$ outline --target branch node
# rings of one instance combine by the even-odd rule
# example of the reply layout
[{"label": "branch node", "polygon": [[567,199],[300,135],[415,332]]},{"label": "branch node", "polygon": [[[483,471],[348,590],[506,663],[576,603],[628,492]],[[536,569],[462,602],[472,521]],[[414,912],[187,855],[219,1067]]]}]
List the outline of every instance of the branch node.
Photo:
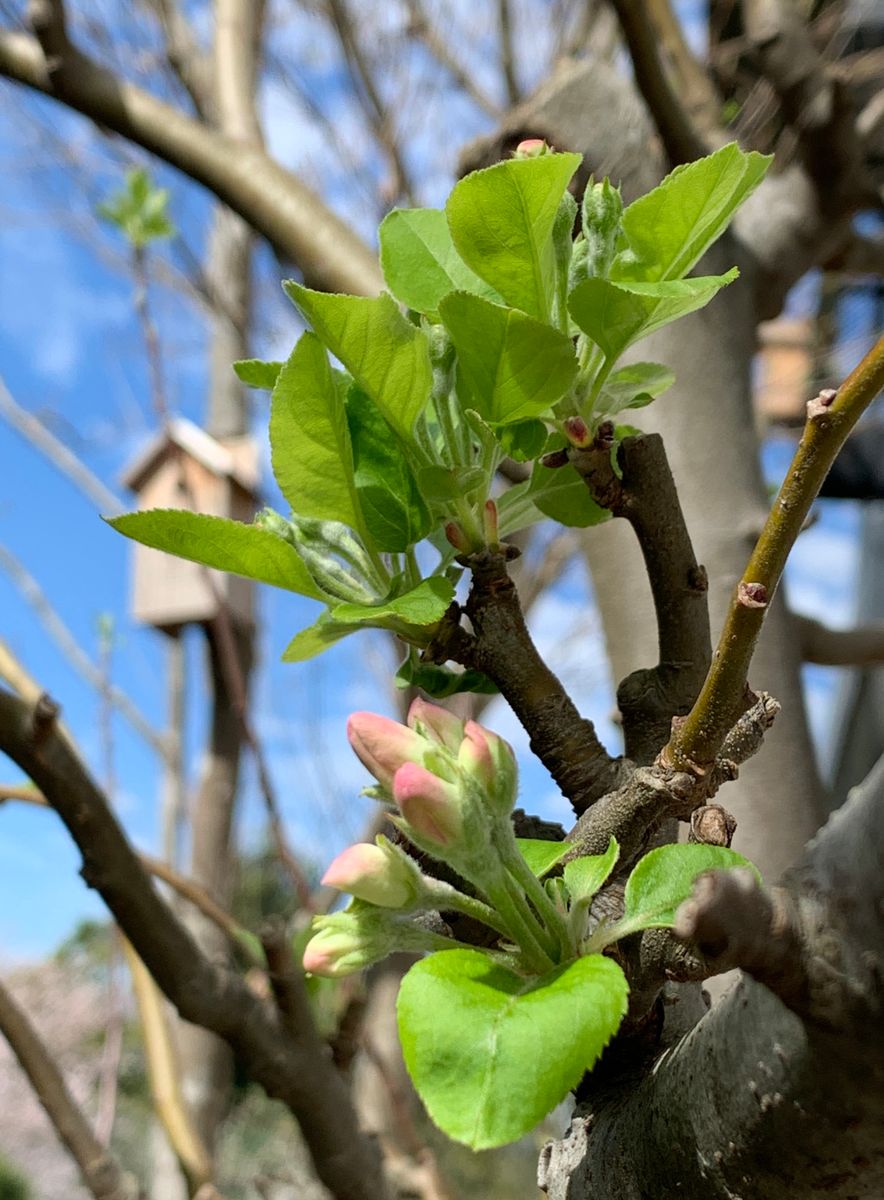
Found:
[{"label": "branch node", "polygon": [[47,738],[53,730],[57,719],[61,711],[61,707],[49,694],[44,692],[39,697],[33,709],[31,725],[31,738],[35,747],[39,747]]},{"label": "branch node", "polygon": [[758,582],[740,581],[737,592],[737,600],[738,604],[747,608],[762,609],[767,606],[769,598],[767,589],[764,584]]},{"label": "branch node", "polygon": [[730,847],[737,825],[736,818],[719,804],[702,805],[691,814],[688,841],[692,843],[698,843],[715,846]]},{"label": "branch node", "polygon": [[806,406],[807,420],[812,421],[817,420],[826,415],[837,397],[837,389],[825,388],[820,391],[817,396],[807,402]]}]

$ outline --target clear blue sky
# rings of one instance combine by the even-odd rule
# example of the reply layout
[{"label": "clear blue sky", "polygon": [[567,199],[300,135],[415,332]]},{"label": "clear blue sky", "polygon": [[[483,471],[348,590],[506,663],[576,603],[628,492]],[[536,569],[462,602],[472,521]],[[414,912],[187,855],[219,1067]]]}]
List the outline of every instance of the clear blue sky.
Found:
[{"label": "clear blue sky", "polygon": [[[97,474],[114,485],[153,424],[147,396],[145,362],[119,239],[94,224],[93,205],[119,184],[120,172],[94,145],[85,123],[56,106],[6,86],[0,123],[0,371],[19,403],[39,413]],[[262,659],[255,709],[295,847],[325,861],[360,831],[367,808],[356,795],[365,780],[343,737],[343,718],[355,708],[391,709],[382,670],[392,662],[386,645],[375,640],[370,658],[361,657],[366,640],[349,639],[312,664],[285,668],[276,661],[290,634],[312,619],[313,604],[265,590]],[[127,614],[129,544],[101,522],[93,505],[0,420],[0,542],[26,564],[85,650],[96,653],[98,618],[110,613],[117,633],[112,675],[158,727],[164,722],[162,637],[133,625]],[[62,825],[49,813],[10,803],[0,809],[0,962],[46,954],[83,917],[103,910],[78,877],[78,857]],[[94,770],[102,770],[97,725],[98,699],[67,663],[7,577],[0,571],[0,634],[63,707],[64,715]],[[813,612],[824,578],[830,613],[835,588],[835,620],[849,620],[855,556],[856,511],[846,503],[820,506],[821,520],[801,541],[791,575],[796,606]],[[547,650],[578,628],[587,658],[573,679],[580,704],[611,740],[617,737],[607,718],[614,704],[601,662],[601,643],[581,570],[574,568],[536,615],[537,638]],[[205,331],[197,309],[172,289],[157,287],[152,294],[164,339],[168,388],[177,410],[198,420],[203,407]],[[158,772],[155,757],[120,717],[113,722],[118,781],[116,805],[131,837],[144,848],[155,846],[158,833]],[[566,818],[566,809],[510,716],[497,709],[487,720],[516,741],[522,754],[525,804],[551,817]],[[259,272],[266,342],[283,349],[295,339],[296,318],[276,290],[277,265],[262,251]],[[172,173],[158,170],[157,177],[173,187],[173,215],[191,248],[198,252],[205,235],[206,199]],[[60,142],[83,156],[82,170],[65,169],[34,151],[32,116],[47,116]],[[249,767],[240,824],[244,842],[258,843],[264,824]],[[810,679],[813,718],[822,730],[832,690],[832,673],[815,672]],[[201,735],[198,696],[193,697],[189,737],[191,781],[197,776]],[[290,113],[274,113],[279,138],[291,138]],[[783,467],[782,444],[769,448],[768,465],[774,474]],[[197,679],[200,640],[195,631],[187,640]],[[258,397],[254,422],[262,429],[267,411]],[[0,778],[12,783],[21,777],[5,762]],[[344,208],[343,183],[333,199]],[[268,477],[267,500],[276,503]]]}]

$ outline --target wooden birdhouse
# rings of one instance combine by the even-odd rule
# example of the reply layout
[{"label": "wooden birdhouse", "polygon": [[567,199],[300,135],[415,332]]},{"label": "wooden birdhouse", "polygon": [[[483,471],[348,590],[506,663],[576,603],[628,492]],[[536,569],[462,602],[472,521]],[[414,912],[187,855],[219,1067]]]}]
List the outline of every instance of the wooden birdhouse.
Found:
[{"label": "wooden birdhouse", "polygon": [[812,381],[814,325],[810,319],[783,317],[759,324],[759,356],[757,382],[755,392],[757,410],[763,419],[774,422],[791,423],[803,421],[805,403],[810,398]]},{"label": "wooden birdhouse", "polygon": [[[138,511],[157,508],[178,508],[250,522],[258,506],[258,456],[256,442],[248,437],[217,440],[185,418],[175,418],[126,470],[121,482],[136,494]],[[215,585],[208,584],[206,568],[135,543],[133,549],[132,615],[137,621],[174,634],[185,624],[208,622],[218,614],[219,598],[223,598],[233,619],[248,624],[254,620],[254,586],[251,581],[215,571],[209,573]]]}]

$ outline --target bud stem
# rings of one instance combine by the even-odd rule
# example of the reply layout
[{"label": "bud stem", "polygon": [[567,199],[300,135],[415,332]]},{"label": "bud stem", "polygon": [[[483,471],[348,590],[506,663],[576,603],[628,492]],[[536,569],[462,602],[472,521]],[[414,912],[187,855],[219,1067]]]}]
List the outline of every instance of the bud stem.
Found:
[{"label": "bud stem", "polygon": [[525,860],[515,847],[501,847],[504,867],[519,885],[543,922],[556,948],[554,955],[556,961],[561,961],[567,958],[571,952],[571,940],[566,922],[547,893],[541,882],[533,873]]},{"label": "bud stem", "polygon": [[510,937],[511,933],[506,924],[492,907],[473,897],[467,896],[445,882],[425,877],[425,895],[435,908],[444,911],[455,911],[479,921],[503,936]]},{"label": "bud stem", "polygon": [[521,949],[527,967],[534,973],[542,974],[552,970],[556,962],[543,943],[544,935],[526,902],[524,896],[509,876],[504,872],[500,880],[491,885],[485,884],[485,890],[492,904],[504,920],[509,935]]}]

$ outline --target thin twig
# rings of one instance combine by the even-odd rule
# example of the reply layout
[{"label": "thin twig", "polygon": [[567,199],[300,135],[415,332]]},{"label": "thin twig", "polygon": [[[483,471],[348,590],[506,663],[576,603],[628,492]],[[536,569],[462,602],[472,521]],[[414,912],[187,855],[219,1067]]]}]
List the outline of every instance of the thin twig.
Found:
[{"label": "thin twig", "polygon": [[120,937],[118,929],[114,926],[112,930],[112,943],[108,968],[107,1005],[107,1017],[99,1075],[98,1098],[96,1108],[95,1133],[98,1140],[103,1146],[110,1146],[116,1115],[120,1063],[123,1049],[124,1011],[117,978],[117,972],[120,950]]},{"label": "thin twig", "polygon": [[519,86],[516,72],[512,17],[509,0],[497,0],[498,30],[500,45],[500,64],[505,86],[505,91],[508,103],[511,107],[517,104],[521,97],[521,91]]},{"label": "thin twig", "polygon": [[27,1017],[4,986],[0,982],[0,1030],[9,1043],[58,1136],[78,1165],[85,1184],[96,1200],[137,1200],[140,1191],[135,1180],[123,1172],[115,1157],[97,1139],[89,1123],[67,1086],[52,1056]]},{"label": "thin twig", "polygon": [[96,506],[101,512],[111,515],[116,515],[124,511],[122,501],[77,458],[69,448],[59,441],[39,419],[17,404],[4,381],[0,377],[0,415],[76,485]]},{"label": "thin twig", "polygon": [[792,463],[733,596],[709,674],[691,714],[675,729],[662,760],[680,769],[704,771],[712,763],[724,739],[746,704],[745,689],[748,670],[764,617],[778,585],[787,558],[832,462],[858,419],[884,386],[884,339],[883,335],[835,393],[829,389],[808,403],[806,425]]},{"label": "thin twig", "polygon": [[[424,44],[429,52],[448,73],[456,84],[473,100],[475,104],[493,118],[501,116],[501,106],[480,87],[472,72],[465,70],[460,59],[450,51],[448,43],[435,29],[423,7],[421,0],[406,0],[409,17],[409,33]],[[454,17],[449,13],[450,20]]]}]

